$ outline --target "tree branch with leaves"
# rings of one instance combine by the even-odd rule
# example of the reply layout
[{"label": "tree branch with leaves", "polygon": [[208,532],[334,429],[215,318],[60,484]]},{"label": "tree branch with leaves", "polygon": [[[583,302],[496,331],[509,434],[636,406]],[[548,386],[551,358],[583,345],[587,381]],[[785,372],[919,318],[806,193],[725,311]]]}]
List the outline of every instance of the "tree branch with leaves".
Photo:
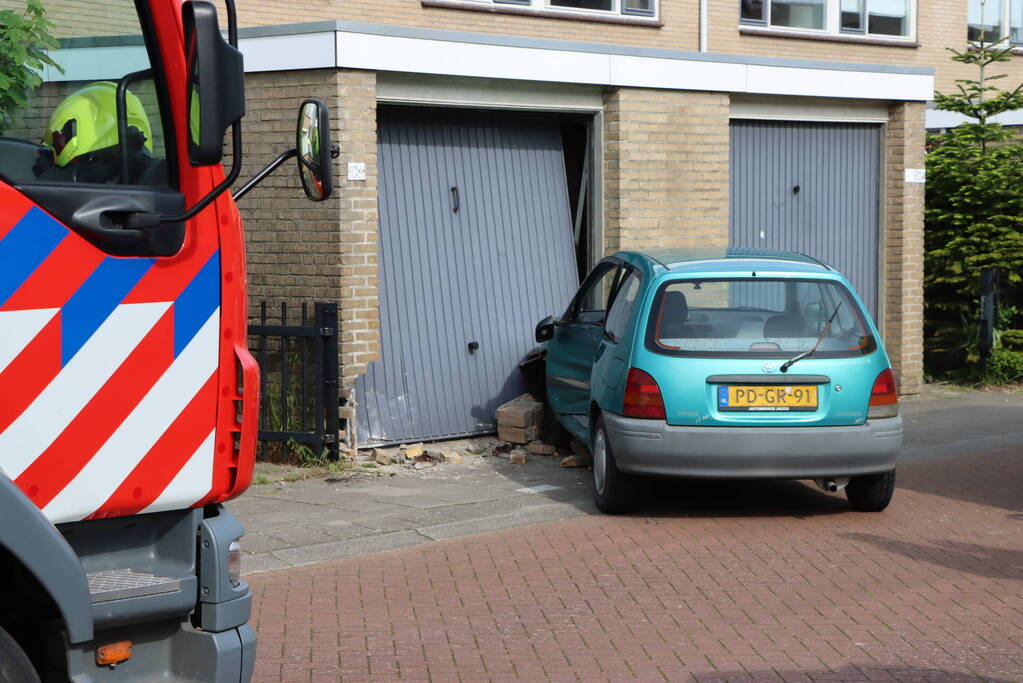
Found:
[{"label": "tree branch with leaves", "polygon": [[53,25],[45,16],[45,8],[40,0],[27,0],[25,10],[21,13],[11,10],[0,10],[0,134],[5,133],[13,123],[18,112],[27,106],[30,94],[43,83],[42,71],[48,66],[64,71],[48,54],[48,49],[57,49],[60,43],[49,33]]}]

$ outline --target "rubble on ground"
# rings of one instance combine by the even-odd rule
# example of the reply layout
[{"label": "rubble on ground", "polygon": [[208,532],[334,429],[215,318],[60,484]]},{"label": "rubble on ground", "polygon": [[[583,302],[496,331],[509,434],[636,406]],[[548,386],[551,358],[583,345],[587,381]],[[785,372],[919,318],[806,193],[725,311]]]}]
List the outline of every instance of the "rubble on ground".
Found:
[{"label": "rubble on ground", "polygon": [[589,467],[592,463],[592,458],[588,455],[570,455],[562,458],[560,465],[562,467]]}]

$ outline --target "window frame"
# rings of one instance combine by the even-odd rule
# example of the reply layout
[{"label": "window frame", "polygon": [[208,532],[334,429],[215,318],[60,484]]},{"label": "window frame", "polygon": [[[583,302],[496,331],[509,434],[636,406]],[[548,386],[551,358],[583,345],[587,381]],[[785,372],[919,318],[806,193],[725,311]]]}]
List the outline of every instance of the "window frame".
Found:
[{"label": "window frame", "polygon": [[746,278],[740,277],[712,277],[702,278],[691,276],[669,278],[659,284],[648,309],[643,334],[645,348],[652,353],[662,356],[683,358],[781,360],[792,358],[796,354],[790,351],[705,351],[667,348],[658,343],[656,331],[656,318],[662,304],[664,295],[670,286],[682,282],[754,282],[809,283],[837,287],[842,294],[842,302],[847,305],[861,329],[869,333],[869,337],[859,352],[852,349],[839,351],[818,351],[808,357],[818,359],[838,359],[861,358],[876,353],[880,347],[876,332],[858,303],[853,290],[840,281],[827,278],[769,277]]},{"label": "window frame", "polygon": [[[154,20],[147,2],[143,0],[132,0],[130,4],[135,7],[139,25],[141,44],[145,48],[158,105],[167,175],[166,185],[145,185],[114,183],[87,183],[83,182],[71,183],[61,181],[43,180],[16,181],[0,174],[0,180],[17,187],[24,186],[56,186],[95,187],[98,191],[120,189],[167,189],[173,191],[180,191],[181,183],[175,124],[167,78]],[[61,39],[62,44],[66,40],[73,45],[77,38]]]},{"label": "window frame", "polygon": [[551,4],[551,0],[457,0],[458,4],[490,6],[497,8],[504,6],[527,9],[546,14],[559,15],[576,15],[580,18],[618,18],[659,20],[660,0],[651,0],[652,10],[629,9],[625,5],[627,0],[611,0],[611,9],[605,10],[559,6]]},{"label": "window frame", "polygon": [[[581,284],[562,319],[562,323],[566,325],[583,325],[594,326],[603,328],[606,322],[607,314],[614,302],[615,296],[622,281],[622,273],[626,267],[624,263],[616,259],[610,258],[599,261],[593,268]],[[603,315],[599,321],[581,320],[580,313],[594,313],[597,309],[590,309],[582,310],[582,306],[588,294],[608,273],[613,273],[606,308],[602,311]]]},{"label": "window frame", "polygon": [[[640,302],[643,289],[643,279],[642,274],[637,268],[624,264],[619,273],[617,286],[606,313],[604,323],[604,334],[612,343],[617,344],[621,343],[634,314]],[[636,295],[631,302],[626,302],[627,309],[622,315],[621,322],[622,328],[620,336],[608,328],[612,313],[615,309],[615,305],[619,303],[619,297],[634,276],[636,280]]]},{"label": "window frame", "polygon": [[[1023,0],[1001,0],[1002,5],[1001,16],[999,19],[999,25],[1003,33],[992,40],[988,37],[985,37],[985,44],[991,44],[1004,37],[1008,39],[1008,45],[1019,48],[1023,48],[1023,26],[1021,26],[1020,37],[1016,40],[1012,40],[1012,13],[1014,4],[1020,5],[1020,9],[1023,10]],[[972,45],[980,44],[979,40],[970,39],[969,34],[971,25],[969,19],[969,11],[971,2],[968,0],[967,5],[967,40]]]},{"label": "window frame", "polygon": [[753,27],[767,31],[791,34],[804,34],[809,37],[859,38],[875,41],[898,43],[912,43],[916,41],[918,12],[917,11],[918,0],[906,0],[907,6],[906,22],[908,32],[904,35],[895,35],[880,33],[870,33],[868,23],[871,0],[864,0],[864,6],[861,15],[862,29],[843,29],[841,19],[841,0],[825,0],[825,10],[824,25],[823,29],[804,28],[775,25],[771,24],[772,6],[775,0],[763,0],[764,19],[750,19],[742,17],[742,9],[740,3],[739,22],[740,27]]}]

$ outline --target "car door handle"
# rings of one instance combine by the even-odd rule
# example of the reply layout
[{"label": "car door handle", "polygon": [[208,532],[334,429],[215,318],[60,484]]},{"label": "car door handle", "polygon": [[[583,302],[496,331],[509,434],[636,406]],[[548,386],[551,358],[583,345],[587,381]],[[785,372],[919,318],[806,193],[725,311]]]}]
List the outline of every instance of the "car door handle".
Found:
[{"label": "car door handle", "polygon": [[606,342],[602,340],[599,344],[594,361],[598,361],[605,351],[607,347]]}]

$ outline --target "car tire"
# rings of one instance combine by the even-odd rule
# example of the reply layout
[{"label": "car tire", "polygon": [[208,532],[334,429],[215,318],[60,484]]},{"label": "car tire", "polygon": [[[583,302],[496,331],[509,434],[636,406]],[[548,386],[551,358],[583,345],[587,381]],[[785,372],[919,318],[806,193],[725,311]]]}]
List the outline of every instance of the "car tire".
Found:
[{"label": "car tire", "polygon": [[893,495],[896,477],[896,471],[892,470],[884,473],[854,477],[849,482],[846,488],[847,498],[853,510],[868,512],[878,512],[884,510],[889,504]]},{"label": "car tire", "polygon": [[0,683],[39,683],[40,679],[36,671],[28,657],[16,641],[7,631],[0,627]]},{"label": "car tire", "polygon": [[633,497],[633,478],[619,471],[602,417],[598,415],[593,432],[591,450],[593,461],[592,467],[593,493],[594,501],[598,509],[607,514],[619,514],[629,511]]}]

